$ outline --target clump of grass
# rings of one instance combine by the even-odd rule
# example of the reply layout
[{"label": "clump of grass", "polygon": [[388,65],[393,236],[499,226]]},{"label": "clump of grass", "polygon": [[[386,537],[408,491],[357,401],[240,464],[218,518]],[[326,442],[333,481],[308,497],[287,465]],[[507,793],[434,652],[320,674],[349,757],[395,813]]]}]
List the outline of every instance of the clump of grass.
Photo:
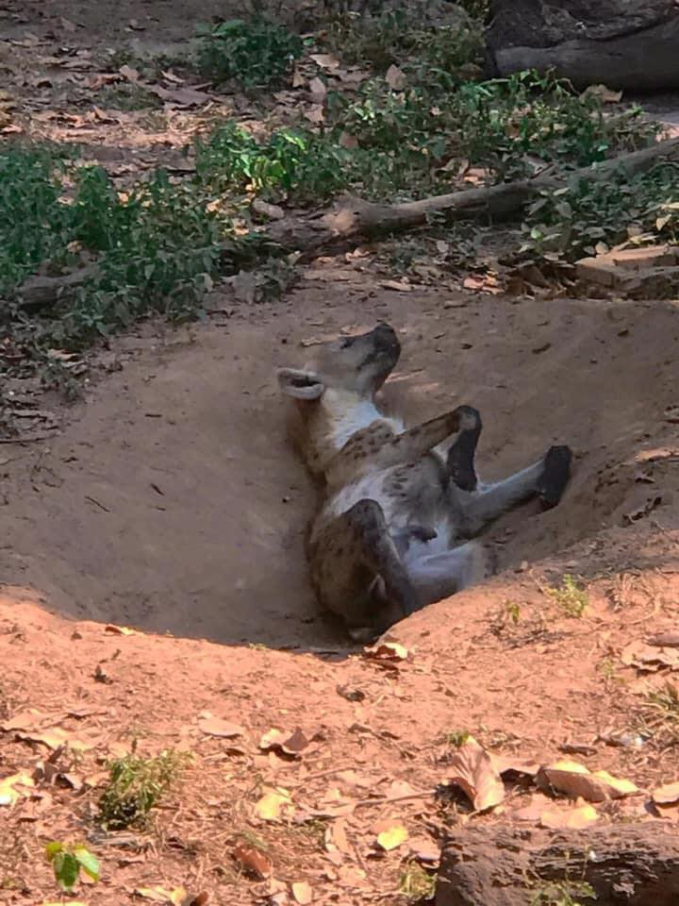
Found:
[{"label": "clump of grass", "polygon": [[212,27],[201,27],[199,31],[200,39],[196,59],[198,69],[202,75],[217,84],[232,80],[247,88],[260,88],[281,82],[291,71],[293,62],[302,55],[304,45],[302,39],[282,26],[258,16],[249,20],[235,19],[222,22]]},{"label": "clump of grass", "polygon": [[589,883],[580,881],[568,881],[549,882],[538,890],[531,899],[530,906],[583,906],[582,900],[597,900],[596,892]]},{"label": "clump of grass", "polygon": [[346,63],[370,66],[377,73],[385,72],[392,64],[408,69],[412,67],[423,73],[425,67],[433,74],[448,81],[456,81],[477,71],[476,64],[480,61],[483,44],[483,21],[473,12],[462,19],[458,27],[448,26],[437,26],[414,22],[408,10],[383,10],[375,15],[361,17],[351,13],[336,17],[330,21],[326,30],[326,42]]},{"label": "clump of grass", "polygon": [[667,681],[660,690],[648,694],[648,707],[655,716],[658,722],[666,723],[677,729],[679,728],[679,687]]},{"label": "clump of grass", "polygon": [[586,590],[580,587],[573,576],[566,574],[563,578],[560,586],[555,588],[548,588],[546,591],[549,596],[564,612],[568,617],[578,618],[582,617],[589,603],[589,599]]},{"label": "clump of grass", "polygon": [[417,862],[411,861],[405,865],[399,879],[398,890],[406,899],[408,903],[414,904],[423,903],[434,899],[436,877]]},{"label": "clump of grass", "polygon": [[123,829],[132,826],[142,826],[147,822],[151,811],[178,779],[190,762],[190,755],[173,751],[166,751],[157,757],[145,758],[132,754],[112,762],[110,766],[110,776],[107,786],[99,800],[99,820],[102,825],[111,829]]},{"label": "clump of grass", "polygon": [[444,743],[453,748],[459,748],[465,744],[470,738],[472,734],[468,731],[462,730],[455,730],[449,732],[444,735]]}]

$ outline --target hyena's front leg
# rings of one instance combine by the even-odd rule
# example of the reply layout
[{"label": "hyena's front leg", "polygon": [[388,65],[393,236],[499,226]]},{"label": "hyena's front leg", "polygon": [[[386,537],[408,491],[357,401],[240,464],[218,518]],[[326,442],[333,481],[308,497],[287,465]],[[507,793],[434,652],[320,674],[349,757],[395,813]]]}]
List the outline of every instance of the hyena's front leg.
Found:
[{"label": "hyena's front leg", "polygon": [[455,433],[474,431],[480,423],[479,413],[470,406],[461,406],[456,409],[395,435],[388,422],[380,420],[357,432],[349,439],[330,465],[326,477],[329,485],[336,485],[355,479],[368,470],[384,469],[419,460]]},{"label": "hyena's front leg", "polygon": [[366,629],[371,636],[383,632],[392,624],[419,609],[420,600],[409,578],[396,546],[389,533],[381,506],[375,501],[367,498],[358,502],[346,512],[332,520],[314,536],[308,551],[312,583],[320,603],[345,621],[353,637],[364,637]]}]

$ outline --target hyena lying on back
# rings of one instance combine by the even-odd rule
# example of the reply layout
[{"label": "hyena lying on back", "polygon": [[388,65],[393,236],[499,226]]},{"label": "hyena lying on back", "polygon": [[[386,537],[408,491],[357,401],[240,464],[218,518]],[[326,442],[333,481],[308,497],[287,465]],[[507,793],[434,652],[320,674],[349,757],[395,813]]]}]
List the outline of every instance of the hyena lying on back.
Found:
[{"label": "hyena lying on back", "polygon": [[301,429],[299,445],[311,472],[325,482],[324,501],[311,527],[307,551],[313,587],[321,604],[344,619],[353,638],[361,640],[380,633],[397,621],[423,607],[483,579],[489,573],[487,552],[476,542],[468,541],[505,511],[537,495],[546,508],[558,504],[569,477],[571,453],[567,446],[552,447],[540,461],[496,484],[484,485],[478,480],[473,461],[482,426],[478,411],[466,405],[407,430],[400,420],[385,416],[376,405],[375,396],[400,358],[400,344],[393,328],[383,322],[370,332],[323,345],[312,370],[283,369],[277,374],[282,391],[297,400]]}]

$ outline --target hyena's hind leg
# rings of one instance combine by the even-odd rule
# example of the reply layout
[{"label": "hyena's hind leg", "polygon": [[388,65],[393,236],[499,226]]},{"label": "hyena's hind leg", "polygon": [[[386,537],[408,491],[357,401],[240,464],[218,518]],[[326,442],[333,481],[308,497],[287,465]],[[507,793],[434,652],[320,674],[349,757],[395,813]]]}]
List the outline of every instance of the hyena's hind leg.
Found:
[{"label": "hyena's hind leg", "polygon": [[355,639],[364,639],[382,632],[395,622],[411,614],[421,606],[419,598],[409,578],[396,545],[390,536],[382,508],[375,500],[363,499],[323,528],[310,545],[309,556],[312,581],[321,605],[342,618]]}]

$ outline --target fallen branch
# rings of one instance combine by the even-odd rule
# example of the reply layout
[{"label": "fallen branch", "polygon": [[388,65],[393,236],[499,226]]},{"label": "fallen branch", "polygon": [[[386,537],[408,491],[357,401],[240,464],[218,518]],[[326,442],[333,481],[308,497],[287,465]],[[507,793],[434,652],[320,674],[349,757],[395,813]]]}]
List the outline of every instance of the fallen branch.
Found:
[{"label": "fallen branch", "polygon": [[508,220],[514,217],[543,191],[581,180],[606,180],[619,169],[631,176],[645,172],[661,162],[679,162],[679,138],[673,138],[641,150],[624,154],[592,167],[585,167],[557,176],[547,171],[533,178],[487,187],[475,188],[394,205],[373,203],[351,196],[342,197],[333,209],[310,217],[290,218],[270,224],[266,230],[266,237],[288,248],[307,254],[358,237],[370,237],[413,229],[426,224],[431,215],[444,215],[449,220],[485,218],[494,221]]},{"label": "fallen branch", "polygon": [[[443,850],[436,888],[435,906],[525,906],[547,891],[572,888],[573,902],[584,900],[584,894],[578,895],[578,885],[588,884],[594,892],[593,902],[598,906],[617,906],[624,903],[630,906],[671,906],[679,901],[679,839],[673,827],[660,819],[640,824],[624,824],[578,831],[573,830],[553,831],[502,827],[468,828],[452,832]],[[544,897],[544,902],[556,902],[555,898]]]},{"label": "fallen branch", "polygon": [[91,265],[74,272],[54,277],[37,275],[29,277],[20,287],[17,294],[19,305],[22,309],[30,313],[55,304],[63,295],[72,292],[81,286],[96,273],[96,268]]}]

